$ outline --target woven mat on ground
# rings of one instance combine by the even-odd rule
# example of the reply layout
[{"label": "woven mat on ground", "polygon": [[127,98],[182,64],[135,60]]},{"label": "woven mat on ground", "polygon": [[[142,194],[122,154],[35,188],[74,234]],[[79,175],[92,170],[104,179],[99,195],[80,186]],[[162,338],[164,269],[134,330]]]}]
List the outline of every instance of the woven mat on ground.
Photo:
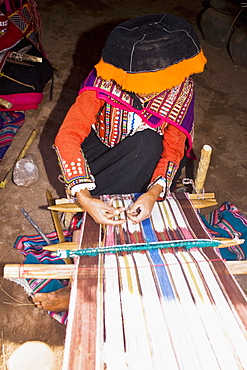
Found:
[{"label": "woven mat on ground", "polygon": [[239,211],[239,210],[236,206],[229,202],[224,202],[220,207],[214,211],[209,213],[206,215],[201,217],[206,227],[213,238],[221,237],[228,238],[232,238],[236,237],[240,239],[245,239],[245,242],[243,244],[226,248],[220,248],[219,251],[222,257],[226,260],[247,260],[247,219],[245,215]]},{"label": "woven mat on ground", "polygon": [[[25,257],[24,264],[62,264],[66,262],[57,257],[51,256],[51,252],[45,251],[43,250],[43,246],[46,246],[47,244],[40,235],[22,235],[17,238],[15,242],[14,247],[22,253]],[[46,279],[42,279],[35,278],[31,279],[27,279],[28,284],[31,289],[32,293],[46,293],[57,290],[62,288],[68,284],[68,280]],[[61,323],[66,325],[67,321],[68,312],[56,312],[48,311],[49,315]],[[55,231],[46,235],[52,244],[56,244],[60,242]],[[70,231],[65,230],[63,231],[66,242],[70,242],[72,239]],[[21,283],[16,281],[18,283],[22,285]]]},{"label": "woven mat on ground", "polygon": [[14,137],[25,122],[25,114],[21,112],[0,112],[0,163],[3,158],[5,154],[12,142]]}]

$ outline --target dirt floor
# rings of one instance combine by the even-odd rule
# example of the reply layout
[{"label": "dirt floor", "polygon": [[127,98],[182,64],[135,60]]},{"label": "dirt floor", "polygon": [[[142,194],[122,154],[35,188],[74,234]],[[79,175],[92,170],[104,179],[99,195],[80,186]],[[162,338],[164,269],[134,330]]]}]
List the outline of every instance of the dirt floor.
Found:
[{"label": "dirt floor", "polygon": [[[59,66],[60,75],[55,80],[53,100],[49,101],[50,81],[45,88],[43,101],[37,111],[27,111],[25,123],[14,139],[0,166],[0,178],[1,182],[9,170],[33,129],[38,128],[38,134],[29,151],[35,155],[39,170],[39,181],[27,188],[16,186],[10,179],[4,188],[0,190],[0,226],[1,230],[0,249],[0,258],[1,270],[6,263],[22,263],[22,257],[12,246],[19,235],[35,234],[35,231],[21,213],[20,208],[25,208],[45,233],[55,230],[50,214],[46,207],[46,189],[50,190],[54,197],[64,197],[63,184],[58,180],[59,170],[55,153],[51,146],[67,111],[76,97],[80,83],[98,60],[106,37],[113,27],[125,19],[152,13],[171,13],[185,18],[197,28],[197,16],[203,8],[202,1],[194,0],[185,1],[181,0],[127,0],[123,1],[99,0],[37,0],[38,9],[42,17],[43,27],[42,43],[52,64]],[[205,72],[194,77],[196,87],[195,130],[195,151],[198,156],[203,145],[208,143],[213,149],[212,159],[205,186],[206,192],[215,192],[218,203],[229,201],[235,204],[247,216],[247,196],[246,189],[247,181],[246,148],[247,132],[246,119],[247,105],[245,97],[247,96],[246,70],[235,66],[224,47],[217,49],[204,42],[201,33],[197,30],[208,62]],[[6,369],[6,361],[16,347],[27,341],[34,340],[44,341],[50,345],[54,351],[57,359],[57,369],[61,369],[65,331],[65,327],[51,318],[44,312],[39,310],[29,301],[22,288],[14,283],[1,278],[0,303],[1,320],[0,327],[0,340],[1,346],[0,369]],[[245,282],[242,278],[241,284],[245,287]]]}]

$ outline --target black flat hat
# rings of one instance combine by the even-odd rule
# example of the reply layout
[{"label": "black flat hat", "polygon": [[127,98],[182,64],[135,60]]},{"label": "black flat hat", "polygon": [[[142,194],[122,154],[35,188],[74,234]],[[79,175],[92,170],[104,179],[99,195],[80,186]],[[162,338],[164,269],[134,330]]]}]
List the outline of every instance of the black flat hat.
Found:
[{"label": "black flat hat", "polygon": [[123,88],[127,90],[142,93],[150,93],[157,92],[168,89],[181,83],[184,79],[192,74],[202,72],[206,63],[206,59],[200,47],[199,40],[191,24],[183,18],[167,14],[161,14],[159,15],[149,15],[131,19],[120,24],[112,31],[107,40],[102,52],[102,57],[99,63],[95,66],[98,74],[105,79],[110,79],[114,80]]}]

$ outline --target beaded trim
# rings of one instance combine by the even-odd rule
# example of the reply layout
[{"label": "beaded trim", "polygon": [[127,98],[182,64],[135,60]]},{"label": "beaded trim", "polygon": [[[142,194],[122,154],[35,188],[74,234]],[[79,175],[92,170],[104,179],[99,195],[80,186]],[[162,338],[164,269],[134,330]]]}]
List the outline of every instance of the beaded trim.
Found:
[{"label": "beaded trim", "polygon": [[76,185],[83,183],[92,183],[96,182],[90,170],[89,166],[85,160],[83,160],[84,156],[82,150],[81,153],[82,157],[77,157],[77,161],[69,163],[62,159],[59,151],[57,147],[53,146],[56,151],[58,158],[58,160],[61,170],[65,182],[70,188]]}]

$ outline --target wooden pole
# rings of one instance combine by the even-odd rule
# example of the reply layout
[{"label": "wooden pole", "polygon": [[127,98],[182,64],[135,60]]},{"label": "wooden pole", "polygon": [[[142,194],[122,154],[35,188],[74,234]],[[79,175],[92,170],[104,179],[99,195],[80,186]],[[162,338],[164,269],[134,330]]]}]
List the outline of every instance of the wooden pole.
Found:
[{"label": "wooden pole", "polygon": [[195,209],[199,209],[213,206],[218,205],[217,201],[214,199],[195,199],[191,201],[193,205],[193,206]]},{"label": "wooden pole", "polygon": [[9,278],[40,278],[44,279],[48,278],[53,279],[69,279],[73,277],[75,270],[75,264],[60,264],[62,265],[56,264],[51,265],[39,264],[6,264],[4,267],[4,277],[8,279]]},{"label": "wooden pole", "polygon": [[62,203],[49,206],[48,205],[48,209],[52,211],[63,212],[70,212],[72,213],[83,212],[83,208],[78,204],[80,203],[71,203],[67,202],[69,203]]},{"label": "wooden pole", "polygon": [[[61,243],[65,242],[65,240],[61,225],[59,219],[58,214],[56,211],[52,210],[50,210],[51,212],[51,214],[55,228],[60,242]],[[50,191],[47,188],[46,193],[46,194],[48,205],[48,206],[52,206],[56,203],[55,202]]]},{"label": "wooden pole", "polygon": [[195,180],[195,190],[197,194],[198,194],[202,193],[209,165],[211,157],[212,150],[211,146],[207,145],[204,145],[201,151],[201,155],[199,163]]},{"label": "wooden pole", "polygon": [[2,98],[0,98],[0,106],[2,106],[6,109],[11,109],[12,107],[12,103]]},{"label": "wooden pole", "polygon": [[6,185],[8,180],[12,173],[12,170],[14,166],[17,161],[18,160],[24,157],[31,145],[33,141],[37,134],[38,130],[39,129],[34,129],[28,139],[18,156],[15,160],[12,166],[5,176],[4,180],[0,183],[0,188],[5,188]]},{"label": "wooden pole", "polygon": [[[53,265],[31,264],[6,264],[4,267],[4,278],[10,279],[23,278],[39,278],[46,279],[44,278],[57,279],[69,279],[73,277],[77,267],[73,264],[63,264],[59,265],[57,264]],[[224,261],[225,264],[229,271],[229,274],[236,275],[243,274],[247,274],[247,261]],[[89,273],[91,268],[86,266],[81,268],[83,270],[87,270],[87,268]]]},{"label": "wooden pole", "polygon": [[[61,244],[59,245],[63,245],[66,244],[65,239],[61,225],[58,215],[58,212],[54,211],[55,210],[50,210],[53,221],[57,235]],[[52,196],[51,192],[47,189],[46,192],[47,201],[49,206],[51,206],[55,204],[55,201],[53,197]],[[65,259],[66,264],[72,264],[73,262],[70,257]]]},{"label": "wooden pole", "polygon": [[61,250],[77,250],[79,247],[79,242],[77,241],[73,241],[71,242],[66,242],[54,244],[51,245],[46,247],[45,245],[43,248],[43,250],[52,251],[50,252]]},{"label": "wooden pole", "polygon": [[[193,204],[194,208],[203,208],[212,206],[217,205],[217,203],[215,199],[215,194],[213,193],[206,193],[203,195],[203,199],[198,198],[198,194],[188,194],[189,198]],[[84,211],[82,207],[81,207],[79,203],[71,203],[67,202],[69,203],[62,203],[49,206],[48,205],[48,209],[52,211],[63,212],[69,212],[73,213],[82,212]]]}]

